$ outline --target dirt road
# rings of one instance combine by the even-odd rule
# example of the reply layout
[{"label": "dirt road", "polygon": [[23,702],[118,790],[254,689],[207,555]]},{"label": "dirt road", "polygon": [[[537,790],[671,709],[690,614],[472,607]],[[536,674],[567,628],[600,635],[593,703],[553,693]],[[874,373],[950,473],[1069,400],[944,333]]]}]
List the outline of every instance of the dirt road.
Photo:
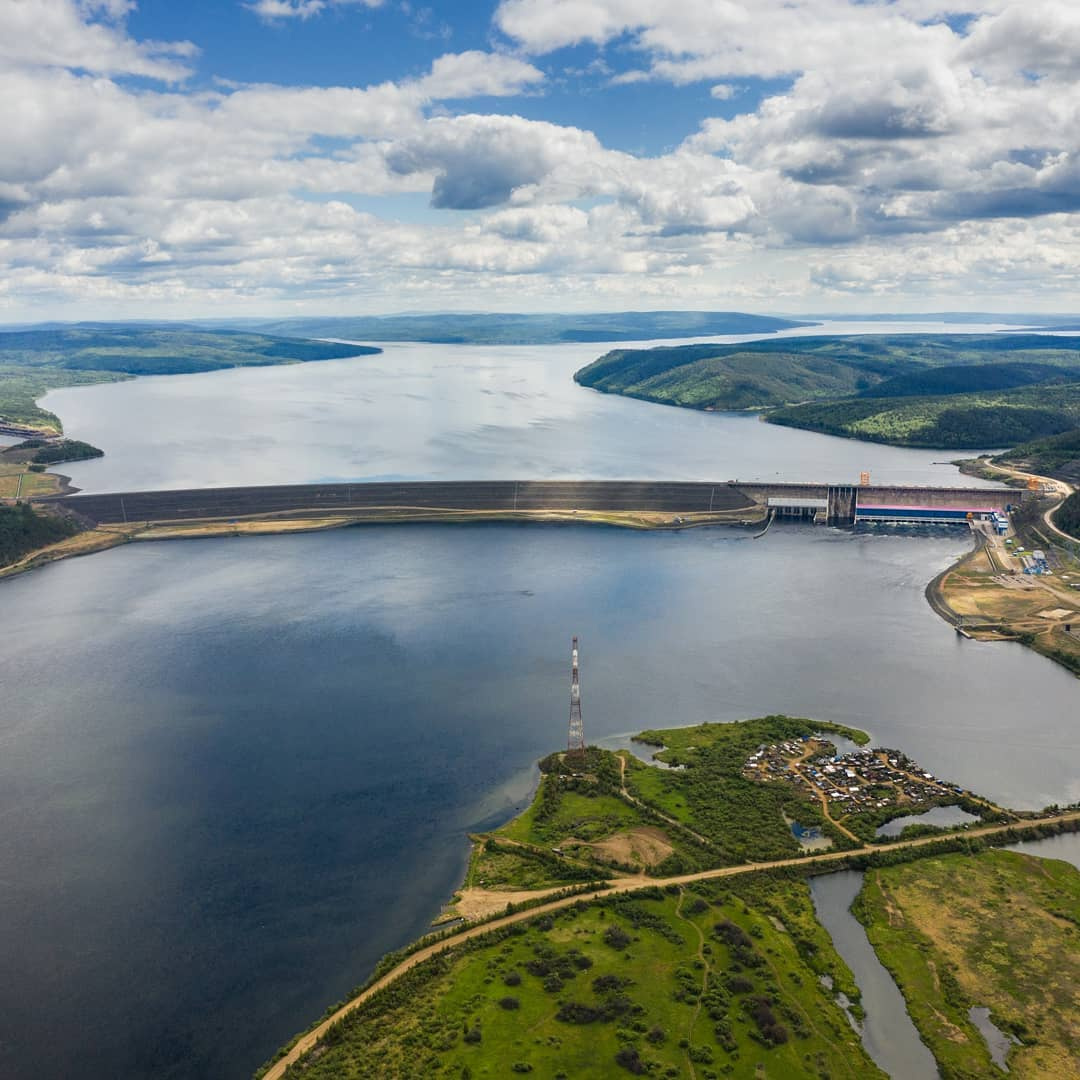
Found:
[{"label": "dirt road", "polygon": [[[759,871],[787,867],[806,867],[844,860],[854,855],[875,853],[883,850],[881,846],[868,845],[858,849],[733,866],[666,878],[632,877],[619,879],[608,887],[591,892],[563,898],[475,926],[465,928],[459,933],[421,949],[409,956],[376,982],[345,1004],[311,1031],[301,1037],[291,1049],[268,1070],[263,1080],[281,1080],[287,1068],[313,1047],[331,1026],[417,965],[459,943],[511,924],[604,896],[632,892],[645,887],[663,887],[736,876]],[[889,844],[885,850],[921,847],[941,841],[942,836],[929,836]],[[1021,827],[1067,821],[1080,821],[1080,810],[1066,814],[1020,822]],[[970,837],[992,836],[1017,827],[1017,823],[965,830],[962,835]]]}]

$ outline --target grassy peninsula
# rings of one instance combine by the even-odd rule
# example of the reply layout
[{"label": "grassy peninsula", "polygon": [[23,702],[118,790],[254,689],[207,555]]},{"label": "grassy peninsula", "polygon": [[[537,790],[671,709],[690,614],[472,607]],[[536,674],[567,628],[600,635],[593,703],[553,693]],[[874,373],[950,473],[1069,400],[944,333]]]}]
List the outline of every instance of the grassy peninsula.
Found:
[{"label": "grassy peninsula", "polygon": [[576,382],[597,389],[672,405],[711,410],[762,410],[770,422],[838,435],[905,446],[957,449],[991,445],[1008,445],[1053,436],[1080,426],[1080,338],[1022,334],[995,335],[900,335],[788,338],[732,345],[704,344],[642,350],[614,350],[574,374]]},{"label": "grassy peninsula", "polygon": [[120,380],[134,375],[193,373],[242,366],[259,366],[313,361],[377,353],[377,348],[344,345],[231,330],[211,331],[182,326],[88,324],[57,329],[0,332],[0,426],[19,427],[54,435],[62,430],[58,417],[36,406],[36,400],[51,389]]},{"label": "grassy peninsula", "polygon": [[[874,1077],[883,1075],[867,1055],[852,1023],[863,1015],[854,978],[816,918],[804,874],[849,865],[896,875],[979,857],[985,835],[1002,842],[1015,833],[1004,823],[944,838],[905,838],[878,848],[837,838],[838,851],[798,853],[785,812],[807,815],[815,797],[790,775],[831,737],[867,743],[863,732],[810,720],[773,715],[749,721],[641,733],[675,769],[646,764],[628,754],[591,747],[582,755],[552,754],[541,763],[542,781],[529,809],[502,828],[475,840],[468,878],[453,913],[468,920],[384,959],[366,985],[258,1073],[269,1078],[409,1077],[489,1078],[529,1074],[554,1078],[648,1075],[659,1077]],[[1028,821],[1028,829],[1075,828],[1075,812]],[[764,756],[778,766],[776,775],[748,774],[748,765]],[[1009,940],[1019,942],[1027,923],[1027,906],[1016,907],[1021,923],[1008,925]],[[994,917],[1002,923],[1013,917],[996,882]],[[485,894],[489,903],[468,907],[469,894]],[[898,801],[912,790],[905,780],[893,792]],[[863,917],[875,927],[878,921],[866,899]],[[978,997],[1006,1017],[997,998]],[[672,872],[701,864],[715,868],[681,874]],[[1041,996],[1024,1002],[1040,1010]]]}]

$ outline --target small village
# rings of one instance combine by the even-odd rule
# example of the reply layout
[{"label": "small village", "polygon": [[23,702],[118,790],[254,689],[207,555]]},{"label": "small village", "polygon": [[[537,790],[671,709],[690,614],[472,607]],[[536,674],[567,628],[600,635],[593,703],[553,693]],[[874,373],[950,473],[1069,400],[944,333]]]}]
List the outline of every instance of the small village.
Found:
[{"label": "small village", "polygon": [[746,778],[762,781],[782,781],[805,789],[815,799],[826,798],[830,811],[845,815],[878,810],[897,805],[915,807],[966,793],[958,786],[936,778],[900,751],[882,748],[856,750],[840,755],[832,743],[822,737],[804,737],[761,747],[749,757],[743,769]]}]

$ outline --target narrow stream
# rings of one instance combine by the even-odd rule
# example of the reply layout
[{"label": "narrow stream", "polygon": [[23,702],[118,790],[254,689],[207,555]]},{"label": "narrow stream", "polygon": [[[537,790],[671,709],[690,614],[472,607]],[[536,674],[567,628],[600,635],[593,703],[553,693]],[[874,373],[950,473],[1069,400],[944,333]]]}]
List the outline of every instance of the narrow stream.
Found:
[{"label": "narrow stream", "polygon": [[[925,1080],[939,1076],[936,1064],[909,1016],[902,996],[892,977],[877,958],[862,926],[850,912],[850,905],[861,889],[864,875],[853,870],[811,878],[810,887],[816,914],[829,933],[838,952],[850,968],[862,993],[862,1004],[866,1014],[861,1031],[863,1044],[871,1058],[894,1080]],[[1060,859],[1080,868],[1080,833],[1067,833],[1041,840],[1020,842],[1007,849],[1038,857]],[[974,1006],[969,1016],[986,1041],[993,1060],[1003,1071],[1008,1072],[1006,1057],[1013,1039],[993,1025],[986,1006]]]},{"label": "narrow stream", "polygon": [[850,912],[850,905],[862,887],[863,873],[854,871],[842,871],[811,879],[810,888],[817,916],[830,935],[837,950],[851,970],[862,993],[861,1002],[866,1014],[862,1027],[862,1042],[870,1057],[894,1080],[927,1080],[939,1076],[935,1060],[921,1039],[907,1012],[904,1000],[891,976],[877,958],[862,926]]}]

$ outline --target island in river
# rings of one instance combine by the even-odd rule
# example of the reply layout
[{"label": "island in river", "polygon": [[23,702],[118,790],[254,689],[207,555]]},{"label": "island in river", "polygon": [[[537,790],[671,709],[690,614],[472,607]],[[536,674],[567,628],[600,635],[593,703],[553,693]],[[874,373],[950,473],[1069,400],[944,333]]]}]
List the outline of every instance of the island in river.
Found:
[{"label": "island in river", "polygon": [[[976,976],[991,925],[1002,930],[991,951],[1004,972],[1019,957],[1030,929],[1049,947],[1068,948],[1080,915],[1080,872],[1061,863],[1041,878],[1034,857],[985,850],[1030,831],[1076,830],[1080,811],[1017,815],[927,774],[898,751],[866,749],[867,735],[843,726],[777,715],[744,722],[641,733],[667,768],[597,748],[545,757],[537,793],[525,813],[492,833],[476,837],[469,871],[452,913],[463,922],[383,961],[363,989],[258,1074],[267,1077],[417,1076],[478,1077],[533,1073],[549,1077],[658,1076],[885,1076],[860,1039],[860,991],[850,970],[815,916],[806,876],[845,866],[874,867],[859,912],[910,1002],[929,963],[915,912],[897,935],[895,909],[880,897],[926,875],[943,879],[966,872],[964,912],[974,920],[980,904],[995,908],[994,921],[975,932],[976,944],[951,950],[937,987],[950,1013],[986,1006],[1016,1041],[1009,1058],[1018,1076],[1067,1076],[1074,1021],[1046,1015],[1053,985],[1076,998],[1078,982],[1058,979],[1046,989],[1042,961],[1020,964],[1024,976],[980,988]],[[963,825],[950,836],[924,826],[866,844],[859,839],[875,822],[947,802],[962,803],[995,825]],[[942,1045],[930,1007],[915,1019],[945,1078],[975,1077],[990,1052],[966,1017],[959,1036],[969,1042],[968,1070],[957,1067],[956,1036]],[[795,820],[825,830],[836,850],[802,855]],[[1002,867],[1008,871],[1013,907],[999,909]],[[903,903],[914,910],[918,891],[903,893]]]}]

